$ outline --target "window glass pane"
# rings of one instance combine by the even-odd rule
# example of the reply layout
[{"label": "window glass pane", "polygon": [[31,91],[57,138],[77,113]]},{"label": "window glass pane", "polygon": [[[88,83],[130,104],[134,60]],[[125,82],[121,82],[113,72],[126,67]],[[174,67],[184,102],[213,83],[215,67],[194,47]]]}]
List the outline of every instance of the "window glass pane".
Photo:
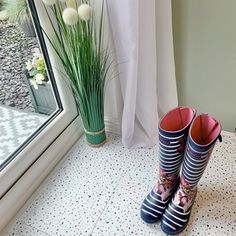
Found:
[{"label": "window glass pane", "polygon": [[[46,123],[62,110],[61,105],[51,68],[41,30],[36,23],[37,30],[35,30],[26,0],[5,0],[0,2],[0,89],[0,170],[4,168],[44,127]],[[36,11],[34,16],[37,19]]]}]

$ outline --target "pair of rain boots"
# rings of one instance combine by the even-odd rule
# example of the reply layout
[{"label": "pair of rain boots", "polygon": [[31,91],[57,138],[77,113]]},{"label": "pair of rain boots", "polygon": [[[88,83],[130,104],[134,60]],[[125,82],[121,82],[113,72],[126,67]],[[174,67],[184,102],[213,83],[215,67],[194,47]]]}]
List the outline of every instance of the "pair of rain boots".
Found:
[{"label": "pair of rain boots", "polygon": [[220,131],[221,133],[221,126],[219,122],[212,117],[206,114],[196,115],[196,111],[188,107],[178,107],[167,113],[161,120],[159,124],[159,155],[160,165],[159,178],[156,185],[144,200],[141,207],[141,218],[147,223],[153,223],[161,220],[161,230],[169,235],[174,235],[178,234],[184,230],[188,223],[192,208],[197,192],[197,185],[206,167],[217,139],[221,140]]}]

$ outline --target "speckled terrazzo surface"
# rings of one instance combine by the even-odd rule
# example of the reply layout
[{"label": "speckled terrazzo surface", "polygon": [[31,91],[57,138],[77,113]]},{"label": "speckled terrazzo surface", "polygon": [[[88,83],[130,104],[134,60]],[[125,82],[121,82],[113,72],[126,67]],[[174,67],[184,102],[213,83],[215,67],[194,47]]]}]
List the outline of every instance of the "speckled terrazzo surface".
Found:
[{"label": "speckled terrazzo surface", "polygon": [[[141,236],[158,235],[166,235],[161,232],[159,223],[151,225],[147,225],[140,220],[139,213],[140,204],[155,182],[158,168],[157,147],[150,149],[128,150],[122,146],[119,136],[109,135],[109,142],[99,149],[94,149],[87,146],[83,137],[76,144],[39,188],[1,235],[33,236],[60,235],[76,236],[81,235],[103,236],[114,235],[122,236],[135,235]],[[234,134],[223,132],[223,143],[217,143],[206,171],[199,184],[198,193],[189,224],[185,231],[179,235],[212,235],[216,236],[231,235],[236,235],[236,138]]]}]

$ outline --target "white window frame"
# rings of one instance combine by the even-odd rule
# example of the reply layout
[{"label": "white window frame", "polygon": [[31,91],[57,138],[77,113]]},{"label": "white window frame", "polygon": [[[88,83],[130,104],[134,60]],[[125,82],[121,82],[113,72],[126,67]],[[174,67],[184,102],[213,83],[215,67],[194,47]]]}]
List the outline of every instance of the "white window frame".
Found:
[{"label": "white window frame", "polygon": [[[0,231],[2,230],[33,193],[50,172],[76,141],[83,133],[82,123],[78,113],[76,105],[71,91],[69,87],[62,78],[54,65],[59,65],[57,58],[45,36],[44,38],[51,63],[52,64],[54,77],[56,82],[63,109],[47,126],[47,127],[34,138],[32,142],[21,151],[0,173]],[[43,1],[34,1],[40,22],[43,28],[49,31],[47,19],[42,2]]]}]

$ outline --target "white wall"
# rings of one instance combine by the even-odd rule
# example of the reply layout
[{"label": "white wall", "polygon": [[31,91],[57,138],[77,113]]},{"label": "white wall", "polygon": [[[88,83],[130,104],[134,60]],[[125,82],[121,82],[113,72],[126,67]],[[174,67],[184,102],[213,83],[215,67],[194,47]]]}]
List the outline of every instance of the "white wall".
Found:
[{"label": "white wall", "polygon": [[192,106],[202,112],[206,112],[221,120],[224,130],[233,131],[236,126],[236,108],[235,104],[236,100],[236,0],[172,0],[175,56],[177,84],[178,88],[179,103]]}]

